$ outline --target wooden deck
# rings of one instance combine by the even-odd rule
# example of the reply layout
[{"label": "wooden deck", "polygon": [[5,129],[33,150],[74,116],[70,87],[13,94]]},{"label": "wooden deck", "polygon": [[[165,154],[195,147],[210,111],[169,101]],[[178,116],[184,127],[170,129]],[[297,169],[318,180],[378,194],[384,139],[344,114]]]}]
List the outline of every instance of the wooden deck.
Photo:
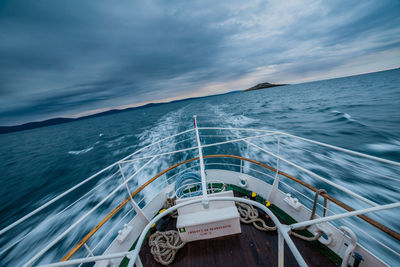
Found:
[{"label": "wooden deck", "polygon": [[[208,267],[219,266],[277,266],[278,258],[277,232],[263,232],[256,229],[252,224],[249,225],[241,223],[242,233],[234,235],[205,240],[201,240],[188,243],[181,249],[177,253],[174,262],[170,266],[204,266]],[[336,266],[310,243],[293,237],[293,239],[296,245],[305,260],[309,266],[323,266],[325,267]],[[140,252],[140,257],[144,266],[163,266],[154,260],[146,240]],[[289,248],[285,244],[285,266],[298,266],[298,265]],[[176,220],[171,218],[167,226],[167,230],[176,230]]]}]

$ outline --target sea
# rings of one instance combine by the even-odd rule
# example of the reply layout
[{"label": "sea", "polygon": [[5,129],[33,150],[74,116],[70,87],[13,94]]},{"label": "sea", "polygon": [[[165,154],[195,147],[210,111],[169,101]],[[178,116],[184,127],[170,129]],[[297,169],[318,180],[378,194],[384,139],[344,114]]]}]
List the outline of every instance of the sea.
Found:
[{"label": "sea", "polygon": [[[210,146],[203,149],[204,154],[231,154],[244,156],[270,165],[297,177],[319,189],[324,189],[331,195],[354,208],[366,208],[372,206],[334,187],[338,185],[378,204],[386,204],[400,201],[400,167],[350,154],[283,134],[273,135],[240,129],[253,129],[277,131],[356,151],[392,161],[400,162],[400,69],[306,83],[289,85],[247,92],[238,92],[170,103],[46,127],[0,135],[0,230],[16,221],[92,175],[127,156],[127,161],[102,173],[0,236],[0,266],[20,266],[38,253],[45,251],[34,264],[41,264],[58,261],[109,212],[128,196],[126,188],[116,189],[124,179],[129,179],[128,186],[132,192],[157,173],[177,162],[197,156],[197,149],[185,150],[197,146],[193,130],[154,145],[150,145],[157,141],[193,128],[193,116],[197,115],[198,127],[234,128],[234,130],[210,129],[199,130],[202,144],[224,143],[217,147]],[[354,231],[360,244],[375,253],[383,261],[392,266],[400,266],[400,242],[358,218],[335,221],[336,226],[347,226]],[[120,229],[136,215],[131,206],[127,205],[86,242],[96,255],[101,254],[115,237]],[[206,169],[220,168],[245,172],[269,183],[273,181],[275,174],[247,163],[240,167],[241,163],[232,159],[206,160]],[[141,208],[163,187],[175,181],[186,169],[182,167],[157,180],[134,198]],[[311,207],[314,194],[285,177],[281,177],[280,189],[288,192],[306,206]],[[400,233],[400,208],[367,214],[372,218]],[[329,184],[295,166],[300,166],[335,184]],[[278,162],[275,158],[256,147],[270,151],[287,160]],[[73,258],[88,256],[88,252],[82,247]],[[346,212],[329,202],[332,213]],[[250,143],[244,141],[226,142],[239,139],[251,135]],[[189,170],[198,171],[198,162],[192,162]],[[322,216],[322,208],[318,205],[317,214]],[[54,240],[54,245],[49,250],[45,248]],[[75,227],[68,229],[79,220],[83,221]],[[184,150],[175,154],[167,154],[174,150]],[[116,194],[104,200],[114,189]]]}]

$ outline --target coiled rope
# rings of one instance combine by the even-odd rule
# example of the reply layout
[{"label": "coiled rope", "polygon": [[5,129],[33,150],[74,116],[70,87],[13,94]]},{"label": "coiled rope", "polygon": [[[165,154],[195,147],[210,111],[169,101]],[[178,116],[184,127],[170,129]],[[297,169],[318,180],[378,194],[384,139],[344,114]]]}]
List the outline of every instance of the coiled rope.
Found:
[{"label": "coiled rope", "polygon": [[264,220],[260,218],[259,219],[259,214],[258,210],[251,205],[250,205],[243,203],[236,202],[236,204],[238,211],[240,215],[240,221],[246,224],[248,224],[252,223],[255,228],[261,231],[274,231],[277,229],[276,226],[267,226]]},{"label": "coiled rope", "polygon": [[[163,208],[166,209],[167,209],[175,205],[175,200],[171,198],[167,198],[164,204]],[[178,216],[178,212],[177,210],[175,211],[169,215],[171,216],[171,217],[176,219]]]},{"label": "coiled rope", "polygon": [[182,241],[179,235],[178,231],[172,230],[168,230],[170,231],[160,232],[158,231],[151,235],[149,239],[149,244],[151,253],[156,261],[163,265],[168,265],[172,263],[178,250],[184,246],[187,242]]}]

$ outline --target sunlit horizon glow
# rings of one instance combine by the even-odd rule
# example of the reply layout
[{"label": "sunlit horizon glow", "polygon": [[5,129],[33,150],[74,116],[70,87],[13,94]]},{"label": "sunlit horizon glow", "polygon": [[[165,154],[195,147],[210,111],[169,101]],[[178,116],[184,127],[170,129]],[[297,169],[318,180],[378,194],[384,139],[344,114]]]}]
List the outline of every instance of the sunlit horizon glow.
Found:
[{"label": "sunlit horizon glow", "polygon": [[91,2],[54,0],[50,2],[3,1],[0,5],[0,119],[0,125],[13,125],[59,117],[78,117],[114,109],[119,109],[188,98],[218,94],[245,89],[261,82],[294,84],[399,68],[400,49],[400,1],[393,1],[284,1],[231,1],[224,3],[212,1],[174,2],[151,1],[147,2],[124,1],[116,3],[97,1]]}]

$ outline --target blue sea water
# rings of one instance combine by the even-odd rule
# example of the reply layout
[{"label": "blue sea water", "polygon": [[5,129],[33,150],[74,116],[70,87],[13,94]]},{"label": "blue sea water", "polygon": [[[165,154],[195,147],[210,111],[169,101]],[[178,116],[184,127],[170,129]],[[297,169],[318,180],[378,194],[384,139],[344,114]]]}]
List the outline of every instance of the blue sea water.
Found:
[{"label": "blue sea water", "polygon": [[[192,116],[197,113],[200,126],[238,127],[277,130],[395,161],[400,162],[400,69],[388,71],[247,92],[240,92],[167,104],[37,129],[0,135],[0,230],[89,176],[146,145],[165,137],[193,127]],[[37,214],[30,220],[0,236],[0,262],[5,266],[18,266],[30,258],[103,198],[122,180],[113,173],[109,172]],[[319,148],[298,140],[282,140],[281,155],[310,170],[380,204],[400,201],[400,169],[383,164],[365,160],[358,161],[353,157],[341,153]],[[106,202],[102,207],[103,213],[95,213],[84,221],[83,225],[70,233],[37,262],[43,263],[57,261],[110,210],[127,197],[122,190],[116,198]],[[280,169],[299,177],[319,188],[325,188],[330,193],[357,208],[366,206],[338,192],[288,165],[282,164]],[[361,244],[379,255],[383,260],[392,265],[400,264],[400,260],[397,254],[369,240],[362,232],[355,230]],[[159,171],[166,168],[173,162],[190,157],[186,155],[179,157],[162,157],[151,164],[151,170],[138,176],[130,186],[134,188]],[[397,209],[370,216],[400,232],[400,211]],[[272,164],[273,160],[243,145],[230,145],[226,150]],[[400,252],[399,242],[379,231],[373,236],[396,252]],[[104,236],[113,223],[104,226],[104,233],[100,233],[87,244],[93,248],[103,237],[109,241],[116,235]],[[95,185],[99,186],[83,203],[67,207]],[[193,139],[178,145],[168,144],[157,149],[164,150],[182,148],[196,144]],[[370,233],[374,229],[357,219],[348,221]],[[144,161],[124,168],[127,173],[134,173]],[[222,141],[216,137],[204,138],[205,142]],[[269,146],[270,139],[256,143]],[[206,149],[206,153],[221,152],[214,149]],[[23,240],[4,251],[21,237]],[[98,254],[106,247],[99,246]],[[120,216],[114,219],[130,220]],[[87,256],[82,250],[80,256]]]}]

